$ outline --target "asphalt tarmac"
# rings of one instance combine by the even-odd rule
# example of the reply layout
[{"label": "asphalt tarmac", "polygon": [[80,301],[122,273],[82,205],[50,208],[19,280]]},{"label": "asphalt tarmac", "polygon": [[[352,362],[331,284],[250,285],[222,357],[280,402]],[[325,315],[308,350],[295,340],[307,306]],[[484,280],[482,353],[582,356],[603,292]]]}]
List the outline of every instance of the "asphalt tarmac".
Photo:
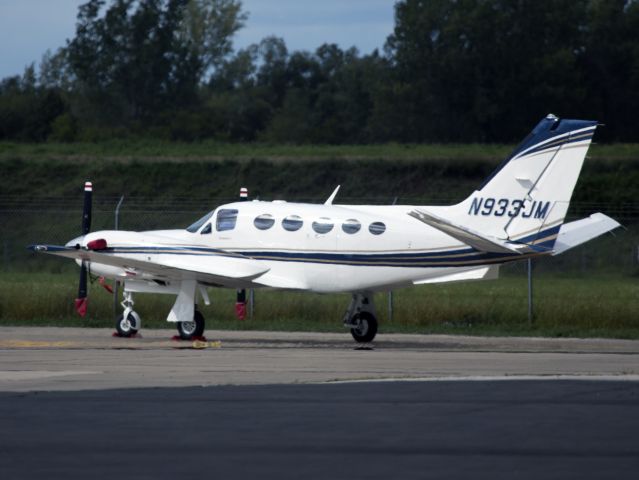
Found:
[{"label": "asphalt tarmac", "polygon": [[144,332],[143,337],[124,341],[103,330],[0,328],[0,479],[43,478],[385,478],[636,478],[639,470],[639,342],[603,340],[491,339],[441,336],[383,336],[368,350],[359,350],[345,335],[242,332],[209,332],[206,345],[170,341],[168,331]]}]

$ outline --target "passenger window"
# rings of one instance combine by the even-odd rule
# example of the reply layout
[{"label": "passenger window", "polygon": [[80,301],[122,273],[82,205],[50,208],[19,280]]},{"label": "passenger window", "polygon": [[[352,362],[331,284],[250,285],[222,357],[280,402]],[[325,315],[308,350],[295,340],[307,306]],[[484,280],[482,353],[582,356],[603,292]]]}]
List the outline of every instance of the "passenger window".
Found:
[{"label": "passenger window", "polygon": [[254,219],[254,225],[257,229],[262,230],[266,230],[272,227],[275,221],[272,215],[268,214],[262,214]]},{"label": "passenger window", "polygon": [[234,209],[223,209],[218,212],[216,220],[216,231],[226,231],[234,229],[237,221],[238,210]]},{"label": "passenger window", "polygon": [[285,230],[290,231],[296,231],[300,229],[303,225],[303,221],[300,216],[295,215],[291,215],[285,218],[284,218],[282,222],[282,226]]},{"label": "passenger window", "polygon": [[374,222],[369,225],[369,232],[374,235],[380,235],[385,232],[386,228],[385,224],[381,222]]},{"label": "passenger window", "polygon": [[329,232],[333,229],[334,224],[330,220],[330,219],[325,217],[321,217],[318,221],[313,222],[312,227],[314,231],[320,234],[325,234]]},{"label": "passenger window", "polygon": [[200,234],[210,234],[212,231],[212,227],[211,223],[209,223],[201,230]]},{"label": "passenger window", "polygon": [[354,234],[358,232],[361,228],[361,225],[359,221],[355,219],[347,219],[342,225],[342,229],[345,233],[350,234]]}]

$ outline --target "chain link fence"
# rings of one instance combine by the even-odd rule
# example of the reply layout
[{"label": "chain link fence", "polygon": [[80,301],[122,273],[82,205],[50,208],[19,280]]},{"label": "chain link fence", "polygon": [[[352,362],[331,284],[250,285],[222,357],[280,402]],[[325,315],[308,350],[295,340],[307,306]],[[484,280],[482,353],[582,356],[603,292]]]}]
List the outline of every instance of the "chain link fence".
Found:
[{"label": "chain link fence", "polygon": [[[47,256],[34,254],[27,249],[28,245],[38,243],[63,244],[80,234],[82,201],[80,197],[68,198],[48,198],[26,199],[19,197],[0,197],[0,220],[2,227],[0,238],[0,270],[6,272],[31,272],[35,271],[55,273],[74,269],[73,263]],[[628,204],[615,208],[608,205],[585,203],[571,204],[569,220],[586,217],[592,213],[600,211],[614,218],[625,226],[611,235],[606,235],[557,257],[542,259],[538,264],[539,270],[578,275],[600,271],[633,274],[639,272],[639,204]],[[161,229],[185,228],[216,206],[237,200],[237,198],[186,198],[172,199],[170,204],[162,200],[160,191],[157,198],[125,197],[119,212],[119,229],[138,231]],[[95,196],[94,200],[92,230],[115,229],[115,208],[121,198]],[[454,203],[446,199],[408,198],[346,198],[340,198],[339,203],[370,204],[402,204],[421,205]],[[306,201],[322,204],[324,198],[296,198],[288,201]],[[510,268],[516,271],[526,269],[523,262]]]}]

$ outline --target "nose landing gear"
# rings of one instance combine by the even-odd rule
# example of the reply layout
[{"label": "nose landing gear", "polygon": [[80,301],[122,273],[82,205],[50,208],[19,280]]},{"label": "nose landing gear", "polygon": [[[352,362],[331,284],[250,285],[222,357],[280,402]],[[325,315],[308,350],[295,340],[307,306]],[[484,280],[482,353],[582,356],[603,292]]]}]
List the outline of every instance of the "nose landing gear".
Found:
[{"label": "nose landing gear", "polygon": [[133,309],[134,304],[133,297],[133,293],[124,291],[123,294],[124,299],[121,304],[125,311],[116,318],[116,329],[119,337],[129,337],[137,333],[141,327],[141,318]]}]

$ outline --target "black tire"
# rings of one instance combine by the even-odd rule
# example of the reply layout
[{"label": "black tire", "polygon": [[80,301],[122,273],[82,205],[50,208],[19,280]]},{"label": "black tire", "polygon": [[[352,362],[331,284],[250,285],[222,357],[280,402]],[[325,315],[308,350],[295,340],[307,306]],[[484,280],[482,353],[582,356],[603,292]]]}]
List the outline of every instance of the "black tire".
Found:
[{"label": "black tire", "polygon": [[127,338],[137,333],[139,328],[139,326],[136,317],[130,312],[127,318],[128,321],[124,321],[124,315],[123,313],[118,316],[116,320],[116,328],[118,336]]},{"label": "black tire", "polygon": [[195,309],[194,315],[193,322],[177,322],[177,328],[180,338],[184,340],[190,340],[196,337],[202,337],[204,332],[205,326],[205,321],[202,313]]},{"label": "black tire", "polygon": [[351,328],[351,333],[356,342],[361,343],[367,343],[372,341],[376,336],[378,329],[378,322],[374,315],[368,312],[361,312],[354,315],[351,323],[358,325],[359,326]]}]

